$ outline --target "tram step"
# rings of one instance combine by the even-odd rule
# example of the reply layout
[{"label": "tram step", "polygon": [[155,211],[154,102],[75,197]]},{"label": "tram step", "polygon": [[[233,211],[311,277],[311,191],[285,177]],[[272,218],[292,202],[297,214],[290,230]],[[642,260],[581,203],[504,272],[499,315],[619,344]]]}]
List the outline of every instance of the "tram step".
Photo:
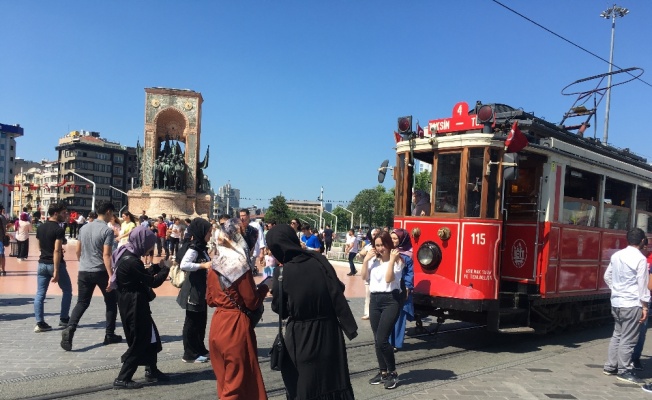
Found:
[{"label": "tram step", "polygon": [[512,327],[510,328],[502,328],[498,330],[500,333],[509,334],[533,333],[535,332],[534,328],[530,327]]}]

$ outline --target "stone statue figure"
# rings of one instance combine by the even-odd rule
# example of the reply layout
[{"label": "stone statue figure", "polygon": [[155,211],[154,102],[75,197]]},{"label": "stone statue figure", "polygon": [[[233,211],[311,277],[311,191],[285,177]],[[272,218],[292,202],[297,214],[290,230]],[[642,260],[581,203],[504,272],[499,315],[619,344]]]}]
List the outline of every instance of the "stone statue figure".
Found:
[{"label": "stone statue figure", "polygon": [[210,190],[210,188],[207,188],[204,179],[204,175],[203,170],[208,167],[209,159],[209,150],[210,146],[208,146],[203,162],[198,162],[197,167],[197,177],[196,188],[197,192],[201,193],[202,192],[206,192]]},{"label": "stone statue figure", "polygon": [[136,160],[135,176],[136,178],[134,180],[133,187],[139,187],[141,186],[142,178],[142,174],[143,152],[143,148],[140,144],[139,140],[137,141],[136,154]]}]

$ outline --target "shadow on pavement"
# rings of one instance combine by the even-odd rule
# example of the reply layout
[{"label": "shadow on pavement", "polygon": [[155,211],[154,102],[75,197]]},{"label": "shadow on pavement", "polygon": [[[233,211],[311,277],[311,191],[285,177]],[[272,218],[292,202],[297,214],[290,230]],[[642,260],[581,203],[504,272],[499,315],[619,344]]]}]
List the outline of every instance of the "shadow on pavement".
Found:
[{"label": "shadow on pavement", "polygon": [[34,318],[34,313],[30,313],[28,314],[0,314],[0,321],[13,321],[25,319]]},{"label": "shadow on pavement", "polygon": [[402,372],[398,369],[399,375],[399,381],[408,384],[414,384],[427,382],[431,382],[437,380],[443,381],[456,379],[456,374],[452,371],[448,370],[430,369],[422,369],[418,370],[410,370],[406,372]]},{"label": "shadow on pavement", "polygon": [[30,304],[33,304],[33,298],[23,297],[19,297],[15,298],[8,298],[0,299],[0,307],[11,306],[22,306]]}]

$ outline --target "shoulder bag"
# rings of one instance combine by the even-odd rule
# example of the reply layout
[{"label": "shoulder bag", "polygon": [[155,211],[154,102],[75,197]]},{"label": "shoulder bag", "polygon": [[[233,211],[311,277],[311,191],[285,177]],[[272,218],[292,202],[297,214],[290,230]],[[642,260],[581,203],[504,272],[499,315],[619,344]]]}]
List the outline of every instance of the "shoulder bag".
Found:
[{"label": "shoulder bag", "polygon": [[270,366],[273,371],[280,371],[287,352],[284,340],[282,328],[283,320],[283,305],[284,307],[283,298],[283,267],[280,267],[280,274],[278,279],[279,283],[279,299],[280,303],[279,310],[278,333],[269,352],[270,360]]},{"label": "shoulder bag", "polygon": [[264,311],[264,305],[262,304],[255,310],[251,310],[244,306],[242,306],[236,302],[234,298],[227,292],[225,287],[221,279],[221,274],[216,271],[218,274],[218,279],[221,288],[223,292],[229,299],[236,308],[243,313],[250,319],[253,328],[262,320],[262,318]]},{"label": "shoulder bag", "polygon": [[177,288],[181,288],[186,278],[186,272],[181,269],[176,260],[173,260],[170,270],[169,275],[170,281],[173,286]]}]

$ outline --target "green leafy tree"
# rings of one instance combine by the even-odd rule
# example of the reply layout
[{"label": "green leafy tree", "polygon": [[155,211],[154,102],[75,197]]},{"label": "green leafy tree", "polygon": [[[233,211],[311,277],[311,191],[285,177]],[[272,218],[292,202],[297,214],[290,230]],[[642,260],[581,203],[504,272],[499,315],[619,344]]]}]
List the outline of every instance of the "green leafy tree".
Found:
[{"label": "green leafy tree", "polygon": [[386,226],[390,227],[393,226],[394,212],[394,188],[392,188],[387,192],[380,194],[378,212],[375,213],[374,218],[375,225],[379,227],[382,226]]},{"label": "green leafy tree", "polygon": [[428,171],[423,171],[416,175],[415,184],[415,190],[421,190],[427,193],[431,193],[432,183],[432,172]]},{"label": "green leafy tree", "polygon": [[362,215],[363,222],[365,222],[370,226],[380,226],[391,225],[393,220],[394,198],[393,191],[387,192],[383,185],[379,185],[372,189],[364,189],[356,195],[350,206],[350,210],[354,212],[356,216]]},{"label": "green leafy tree", "polygon": [[333,214],[337,215],[337,232],[342,232],[346,231],[350,228],[351,224],[351,214],[342,208],[340,207],[335,207],[332,212]]},{"label": "green leafy tree", "polygon": [[270,206],[267,210],[265,214],[265,221],[276,221],[277,224],[289,223],[294,216],[292,212],[287,205],[286,199],[281,195],[275,197],[270,200]]}]

